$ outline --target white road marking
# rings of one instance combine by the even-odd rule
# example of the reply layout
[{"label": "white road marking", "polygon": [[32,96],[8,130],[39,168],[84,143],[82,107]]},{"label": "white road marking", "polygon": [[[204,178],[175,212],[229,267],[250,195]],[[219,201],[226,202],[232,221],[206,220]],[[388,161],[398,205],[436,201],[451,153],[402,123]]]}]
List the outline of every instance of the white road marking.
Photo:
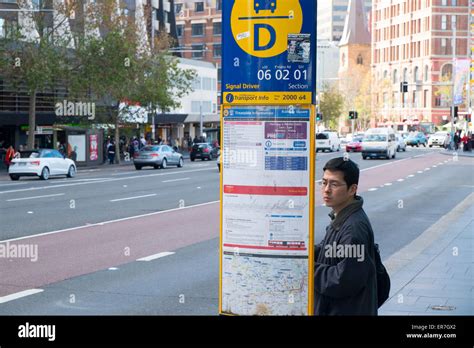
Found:
[{"label": "white road marking", "polygon": [[406,177],[409,178],[416,176],[412,174],[411,174]]},{"label": "white road marking", "polygon": [[111,267],[107,269],[113,271],[115,271],[119,269],[116,267]]},{"label": "white road marking", "polygon": [[136,173],[136,171],[128,171],[130,172],[115,173],[110,175],[114,176],[125,175],[129,174]]},{"label": "white road marking", "polygon": [[123,218],[101,222],[93,224],[79,226],[65,229],[48,232],[27,236],[21,237],[5,240],[0,240],[0,243],[3,243],[15,241],[32,238],[45,236],[46,235],[56,234],[82,229],[94,226],[100,226],[108,224],[130,220],[150,216],[158,215],[179,210],[183,210],[207,205],[219,203],[221,201],[213,201],[180,208],[175,208],[167,210],[150,213],[144,214]]},{"label": "white road marking", "polygon": [[372,188],[368,189],[368,191],[375,191],[378,189],[376,188]]},{"label": "white road marking", "polygon": [[31,211],[28,211],[27,214],[33,214],[35,212]]},{"label": "white road marking", "polygon": [[24,297],[39,293],[45,291],[42,289],[31,289],[27,290],[12,294],[6,296],[0,297],[0,304],[1,304],[18,299]]},{"label": "white road marking", "polygon": [[132,197],[122,198],[118,199],[110,200],[110,202],[116,202],[120,201],[136,199],[155,196],[158,194],[150,194],[148,195],[136,196]]},{"label": "white road marking", "polygon": [[12,199],[5,200],[8,202],[16,201],[27,200],[33,199],[46,198],[51,197],[62,196],[66,194],[64,193],[58,193],[60,194],[55,194],[39,196],[28,197]]},{"label": "white road marking", "polygon": [[423,171],[417,171],[417,173],[423,173]]},{"label": "white road marking", "polygon": [[193,169],[193,170],[168,172],[152,174],[139,175],[122,178],[109,178],[105,180],[98,180],[82,182],[77,182],[66,184],[54,186],[45,186],[29,188],[13,190],[4,191],[0,191],[0,194],[21,192],[32,191],[36,190],[49,189],[54,189],[60,187],[69,187],[83,185],[101,183],[105,182],[109,183],[109,182],[125,180],[134,179],[140,179],[150,177],[188,173],[192,172],[207,171],[213,170],[216,168],[212,167],[213,168]]},{"label": "white road marking", "polygon": [[162,181],[164,183],[170,182],[181,181],[188,180],[191,178],[183,178],[179,179],[174,179]]},{"label": "white road marking", "polygon": [[383,185],[387,186],[391,186],[393,184],[391,183],[386,183]]},{"label": "white road marking", "polygon": [[435,168],[438,166],[436,165],[431,166],[434,168]]},{"label": "white road marking", "polygon": [[401,178],[401,179],[396,180],[399,182],[403,182],[405,180]]},{"label": "white road marking", "polygon": [[425,168],[424,171],[427,171],[431,169],[432,168]]},{"label": "white road marking", "polygon": [[146,261],[146,262],[150,261],[167,256],[175,254],[174,252],[162,252],[157,254],[156,254],[141,258],[136,260],[137,261]]}]

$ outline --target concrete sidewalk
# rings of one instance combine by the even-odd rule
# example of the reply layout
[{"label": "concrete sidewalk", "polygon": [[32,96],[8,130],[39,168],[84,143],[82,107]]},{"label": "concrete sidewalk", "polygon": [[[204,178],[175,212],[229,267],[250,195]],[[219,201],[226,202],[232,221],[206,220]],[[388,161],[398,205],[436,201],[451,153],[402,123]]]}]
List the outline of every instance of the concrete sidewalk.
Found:
[{"label": "concrete sidewalk", "polygon": [[384,261],[391,278],[392,285],[389,299],[379,310],[379,315],[474,315],[474,279],[473,275],[474,247],[474,193],[471,193],[449,213],[444,216],[437,222],[411,243]]}]

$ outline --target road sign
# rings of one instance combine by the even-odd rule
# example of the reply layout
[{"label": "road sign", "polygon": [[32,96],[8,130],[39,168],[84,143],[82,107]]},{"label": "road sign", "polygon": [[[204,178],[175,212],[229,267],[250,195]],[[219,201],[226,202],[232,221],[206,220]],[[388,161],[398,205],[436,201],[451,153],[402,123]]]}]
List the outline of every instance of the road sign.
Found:
[{"label": "road sign", "polygon": [[225,0],[223,4],[223,38],[222,81],[223,103],[230,105],[245,104],[249,105],[266,104],[290,105],[299,104],[315,104],[314,86],[316,78],[315,56],[316,52],[316,8],[316,0]]},{"label": "road sign", "polygon": [[314,106],[223,106],[221,122],[222,126],[221,199],[219,310],[220,314],[239,315],[307,315],[313,313],[313,293],[314,169],[314,111]]}]

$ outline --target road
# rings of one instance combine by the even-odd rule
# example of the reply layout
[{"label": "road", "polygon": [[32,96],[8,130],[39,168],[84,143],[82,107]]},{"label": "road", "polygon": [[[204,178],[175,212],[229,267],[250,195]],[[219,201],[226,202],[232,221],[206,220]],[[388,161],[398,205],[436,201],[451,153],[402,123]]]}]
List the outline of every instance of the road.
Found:
[{"label": "road", "polygon": [[[31,178],[18,182],[0,181],[1,232],[0,240],[38,246],[38,259],[35,263],[28,259],[0,259],[1,278],[0,283],[0,314],[73,314],[82,315],[105,314],[170,314],[217,315],[218,289],[219,177],[215,162],[187,162],[184,168],[134,171],[127,167],[104,168],[96,171],[80,171],[75,179],[55,179],[45,182]],[[364,207],[370,218],[384,259],[401,249],[451,210],[471,192],[474,186],[472,176],[467,175],[472,168],[473,158],[443,156],[438,149],[410,148],[404,153],[398,153],[395,160],[362,160],[359,154],[349,154],[361,167],[359,192],[364,198]],[[329,221],[329,209],[323,206],[318,194],[315,207],[316,224],[315,229],[316,241],[320,240]],[[317,153],[316,180],[321,180],[324,162],[343,153]]]}]

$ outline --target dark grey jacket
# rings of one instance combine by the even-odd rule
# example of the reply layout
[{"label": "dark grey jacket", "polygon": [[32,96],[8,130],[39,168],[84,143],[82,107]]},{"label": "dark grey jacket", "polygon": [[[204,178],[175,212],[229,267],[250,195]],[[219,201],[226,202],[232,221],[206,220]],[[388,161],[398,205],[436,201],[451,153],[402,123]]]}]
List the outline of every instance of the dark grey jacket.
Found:
[{"label": "dark grey jacket", "polygon": [[327,226],[325,238],[315,249],[315,272],[314,276],[315,304],[314,310],[316,315],[377,315],[377,291],[374,246],[374,237],[372,228],[367,216],[362,208],[363,198],[357,195],[354,201],[335,216],[332,211],[329,215],[333,221]]}]

